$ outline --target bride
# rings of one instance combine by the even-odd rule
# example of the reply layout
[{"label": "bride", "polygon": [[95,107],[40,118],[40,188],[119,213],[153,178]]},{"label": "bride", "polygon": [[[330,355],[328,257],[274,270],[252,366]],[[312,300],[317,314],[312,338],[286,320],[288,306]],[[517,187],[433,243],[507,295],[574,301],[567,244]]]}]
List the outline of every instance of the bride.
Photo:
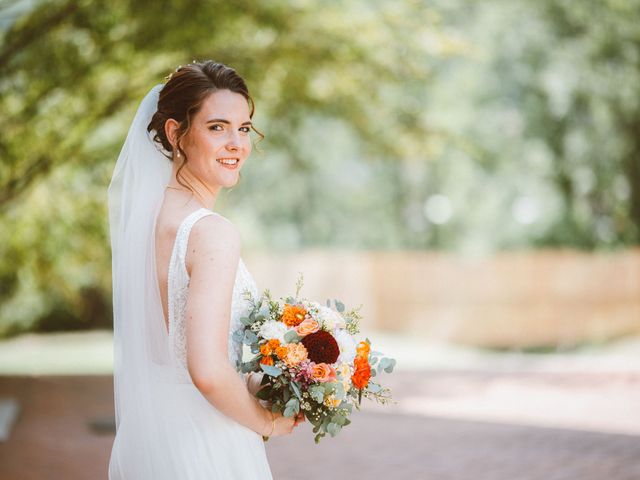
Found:
[{"label": "bride", "polygon": [[237,374],[234,367],[241,355],[241,346],[231,338],[247,308],[242,294],[247,290],[257,294],[255,283],[240,256],[241,245],[238,231],[230,221],[212,210],[221,189],[234,186],[252,148],[250,136],[253,102],[243,79],[230,67],[209,61],[179,67],[164,84],[156,85],[146,96],[137,111],[116,164],[109,190],[109,209],[113,264],[114,326],[114,382],[116,417],[116,433],[109,465],[109,480],[153,480],[272,479],[262,438],[287,434],[302,420],[271,413],[253,396],[260,383]]}]

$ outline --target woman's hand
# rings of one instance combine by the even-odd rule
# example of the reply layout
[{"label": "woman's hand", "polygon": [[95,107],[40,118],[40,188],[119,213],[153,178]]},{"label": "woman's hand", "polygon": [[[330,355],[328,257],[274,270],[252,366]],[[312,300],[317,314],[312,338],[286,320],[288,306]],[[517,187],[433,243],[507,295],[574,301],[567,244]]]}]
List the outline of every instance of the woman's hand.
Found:
[{"label": "woman's hand", "polygon": [[290,434],[296,426],[305,421],[304,413],[300,412],[296,417],[286,417],[279,413],[274,413],[268,410],[267,411],[275,422],[270,421],[269,430],[270,432],[273,425],[273,432],[269,435],[265,435],[265,437],[280,436]]},{"label": "woman's hand", "polygon": [[248,390],[251,394],[251,395],[255,396],[258,391],[262,388],[261,384],[264,373],[249,372],[247,376],[247,386]]},{"label": "woman's hand", "polygon": [[270,437],[281,436],[286,435],[292,433],[293,429],[296,424],[296,417],[286,417],[281,414],[283,413],[277,412],[278,413],[268,412],[272,415],[273,422],[270,421],[269,430],[265,436]]}]

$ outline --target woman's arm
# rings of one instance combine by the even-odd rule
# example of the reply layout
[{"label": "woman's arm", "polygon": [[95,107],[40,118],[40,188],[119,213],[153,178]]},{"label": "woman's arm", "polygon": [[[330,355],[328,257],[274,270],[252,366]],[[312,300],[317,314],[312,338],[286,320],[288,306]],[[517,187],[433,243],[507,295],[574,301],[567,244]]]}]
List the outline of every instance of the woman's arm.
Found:
[{"label": "woman's arm", "polygon": [[[189,373],[194,384],[211,404],[230,418],[262,435],[268,435],[272,429],[272,414],[260,405],[257,399],[250,394],[246,384],[228,360],[228,342],[230,311],[234,283],[240,255],[240,237],[236,229],[227,219],[217,216],[207,216],[196,223],[190,235],[187,253],[187,268],[190,273],[190,282],[187,302],[186,321],[187,361]],[[276,414],[276,424],[271,436],[289,433],[294,425],[294,420]]]}]

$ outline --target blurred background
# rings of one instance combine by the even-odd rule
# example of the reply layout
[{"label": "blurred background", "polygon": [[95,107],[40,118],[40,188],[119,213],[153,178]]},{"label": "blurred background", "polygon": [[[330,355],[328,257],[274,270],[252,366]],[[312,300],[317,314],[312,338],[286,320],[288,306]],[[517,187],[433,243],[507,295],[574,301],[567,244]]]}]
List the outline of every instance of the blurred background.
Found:
[{"label": "blurred background", "polygon": [[[640,248],[640,0],[434,0],[250,1],[0,0],[0,376],[0,477],[5,478],[104,478],[113,436],[111,283],[106,191],[117,156],[140,98],[181,64],[211,59],[231,65],[246,79],[256,103],[255,125],[263,132],[237,186],[221,194],[215,209],[233,221],[243,233],[243,257],[259,286],[281,296],[293,292],[299,272],[304,272],[303,294],[314,299],[338,298],[351,307],[362,305],[363,329],[378,348],[398,360],[397,370],[386,378],[398,403],[382,409],[370,406],[340,435],[315,446],[306,430],[267,445],[275,479],[321,478],[314,460],[321,456],[338,479],[368,472],[399,478],[475,479],[530,478],[640,479]],[[292,461],[292,447],[302,449]]]}]

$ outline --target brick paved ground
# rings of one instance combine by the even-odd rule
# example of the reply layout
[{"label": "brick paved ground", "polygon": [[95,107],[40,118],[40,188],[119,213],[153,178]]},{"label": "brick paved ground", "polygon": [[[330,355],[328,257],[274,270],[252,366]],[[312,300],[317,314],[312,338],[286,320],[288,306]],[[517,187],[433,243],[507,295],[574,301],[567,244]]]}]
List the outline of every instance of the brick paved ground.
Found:
[{"label": "brick paved ground", "polygon": [[[354,423],[334,439],[327,438],[315,447],[306,425],[287,438],[276,438],[266,444],[274,476],[277,480],[366,478],[460,480],[544,479],[549,480],[635,480],[640,478],[640,435],[607,433],[566,428],[553,428],[519,424],[511,417],[508,423],[488,422],[429,416],[429,402],[418,408],[402,409],[403,402],[418,395],[438,397],[449,396],[455,401],[454,392],[479,390],[500,380],[504,375],[487,373],[399,372],[390,377],[399,404],[383,413],[377,409],[366,410],[354,417]],[[94,433],[89,426],[91,420],[112,416],[112,380],[110,376],[0,377],[0,395],[19,398],[22,410],[8,443],[0,444],[0,478],[4,480],[105,479],[113,433]],[[543,380],[555,385],[565,385],[570,394],[579,385],[590,384],[586,374],[579,376],[577,383],[568,376],[545,375]],[[638,390],[639,374],[626,374],[622,382],[632,394]],[[599,375],[591,384],[607,392],[607,379]],[[611,410],[631,411],[617,398],[611,402]],[[459,413],[468,417],[473,411],[458,408],[448,415]],[[613,378],[619,388],[621,379]]]}]

